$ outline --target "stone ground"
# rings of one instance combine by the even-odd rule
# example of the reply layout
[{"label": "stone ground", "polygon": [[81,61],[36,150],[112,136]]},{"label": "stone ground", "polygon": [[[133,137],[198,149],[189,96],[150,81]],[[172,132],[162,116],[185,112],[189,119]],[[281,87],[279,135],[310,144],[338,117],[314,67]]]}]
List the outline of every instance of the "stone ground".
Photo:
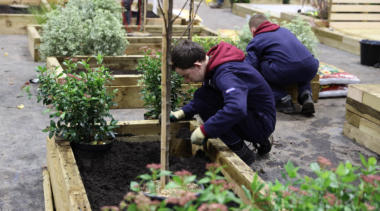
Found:
[{"label": "stone ground", "polygon": [[[34,67],[44,64],[33,62],[27,48],[27,35],[0,35],[0,171],[0,211],[11,210],[21,211],[26,210],[44,210],[42,182],[42,169],[46,164],[46,133],[40,132],[49,122],[48,114],[40,114],[46,108],[36,103],[36,99],[28,100],[26,96],[19,96],[23,92],[19,89],[30,79],[35,77]],[[282,165],[290,159],[297,165],[301,167],[300,171],[302,175],[311,175],[307,165],[316,159],[319,154],[332,160],[336,164],[340,161],[348,160],[357,165],[360,165],[359,152],[366,156],[373,156],[380,158],[374,153],[357,144],[341,134],[345,112],[345,98],[333,98],[331,99],[320,99],[316,106],[316,115],[309,117],[300,114],[290,115],[285,115],[278,112],[276,130],[274,134],[275,139],[273,151],[267,156],[261,158],[251,166],[267,182],[280,178],[279,171],[283,170]],[[380,69],[360,65],[360,57],[352,54],[323,45],[318,45],[320,61],[336,66],[358,76],[363,83],[380,83]],[[234,29],[236,25],[240,27],[245,24],[245,19],[231,14],[229,8],[212,10],[205,5],[201,5],[198,12],[205,25],[213,29]],[[138,120],[143,118],[144,109],[113,110],[114,117],[121,120]],[[185,0],[175,0],[175,6],[180,8]],[[21,104],[25,106],[22,110],[16,108]],[[31,85],[35,89],[37,85]],[[8,52],[8,56],[3,55]]]}]

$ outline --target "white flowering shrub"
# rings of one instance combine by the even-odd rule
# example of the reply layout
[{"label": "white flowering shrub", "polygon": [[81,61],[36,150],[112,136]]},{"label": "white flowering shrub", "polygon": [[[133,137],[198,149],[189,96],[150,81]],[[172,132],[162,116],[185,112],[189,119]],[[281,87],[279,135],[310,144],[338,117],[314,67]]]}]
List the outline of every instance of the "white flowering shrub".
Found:
[{"label": "white flowering shrub", "polygon": [[121,12],[121,6],[117,8],[118,4],[112,0],[104,0],[104,2],[109,2],[108,6],[104,5],[100,0],[70,0],[65,8],[59,8],[46,14],[47,22],[43,26],[41,41],[42,42],[38,48],[41,55],[41,59],[44,59],[48,56],[64,56],[104,54],[105,55],[122,55],[128,44],[126,32],[121,26],[122,21],[120,12],[116,14],[118,8]]}]

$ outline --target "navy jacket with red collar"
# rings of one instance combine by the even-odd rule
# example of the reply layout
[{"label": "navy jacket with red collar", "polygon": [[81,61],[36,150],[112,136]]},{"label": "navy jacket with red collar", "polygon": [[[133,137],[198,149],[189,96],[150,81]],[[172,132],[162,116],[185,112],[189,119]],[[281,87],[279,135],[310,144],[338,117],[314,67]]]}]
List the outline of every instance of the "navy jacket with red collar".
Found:
[{"label": "navy jacket with red collar", "polygon": [[[224,107],[204,123],[202,130],[208,137],[218,137],[237,123],[242,119],[247,116],[247,110],[251,110],[254,115],[265,115],[269,122],[270,126],[274,131],[276,120],[275,104],[271,89],[265,80],[258,71],[248,64],[243,62],[245,57],[243,52],[235,47],[222,41],[220,44],[212,48],[207,54],[210,58],[206,70],[206,74],[204,86],[212,86],[220,92],[224,100]],[[182,108],[187,118],[191,118],[198,113],[195,109],[194,102],[192,101]]]}]

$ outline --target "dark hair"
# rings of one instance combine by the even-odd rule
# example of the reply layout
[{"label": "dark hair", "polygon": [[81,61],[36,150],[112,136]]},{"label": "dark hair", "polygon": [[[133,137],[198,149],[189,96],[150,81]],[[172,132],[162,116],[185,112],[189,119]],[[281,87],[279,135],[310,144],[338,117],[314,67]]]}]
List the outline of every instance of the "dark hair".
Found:
[{"label": "dark hair", "polygon": [[195,62],[201,62],[205,60],[206,53],[205,52],[204,48],[197,43],[194,42],[186,39],[187,40],[184,40],[179,43],[173,48],[171,58],[172,56],[172,70],[174,70],[177,68],[183,69],[187,69],[193,67]]},{"label": "dark hair", "polygon": [[249,23],[249,27],[251,28],[255,27],[253,28],[258,28],[263,22],[268,21],[266,17],[264,15],[260,14],[255,14],[257,15],[253,15],[250,20]]}]

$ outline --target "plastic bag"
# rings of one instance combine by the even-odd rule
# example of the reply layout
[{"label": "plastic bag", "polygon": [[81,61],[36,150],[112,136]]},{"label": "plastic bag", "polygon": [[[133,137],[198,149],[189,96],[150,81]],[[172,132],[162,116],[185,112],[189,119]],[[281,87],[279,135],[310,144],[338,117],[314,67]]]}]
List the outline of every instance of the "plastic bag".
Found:
[{"label": "plastic bag", "polygon": [[348,89],[348,85],[321,85],[320,87],[319,98],[336,97],[342,97],[347,96]]},{"label": "plastic bag", "polygon": [[360,79],[359,79],[355,76],[340,69],[334,66],[321,62],[320,63],[318,71],[320,84],[320,85],[341,84],[356,84],[360,82]]}]

